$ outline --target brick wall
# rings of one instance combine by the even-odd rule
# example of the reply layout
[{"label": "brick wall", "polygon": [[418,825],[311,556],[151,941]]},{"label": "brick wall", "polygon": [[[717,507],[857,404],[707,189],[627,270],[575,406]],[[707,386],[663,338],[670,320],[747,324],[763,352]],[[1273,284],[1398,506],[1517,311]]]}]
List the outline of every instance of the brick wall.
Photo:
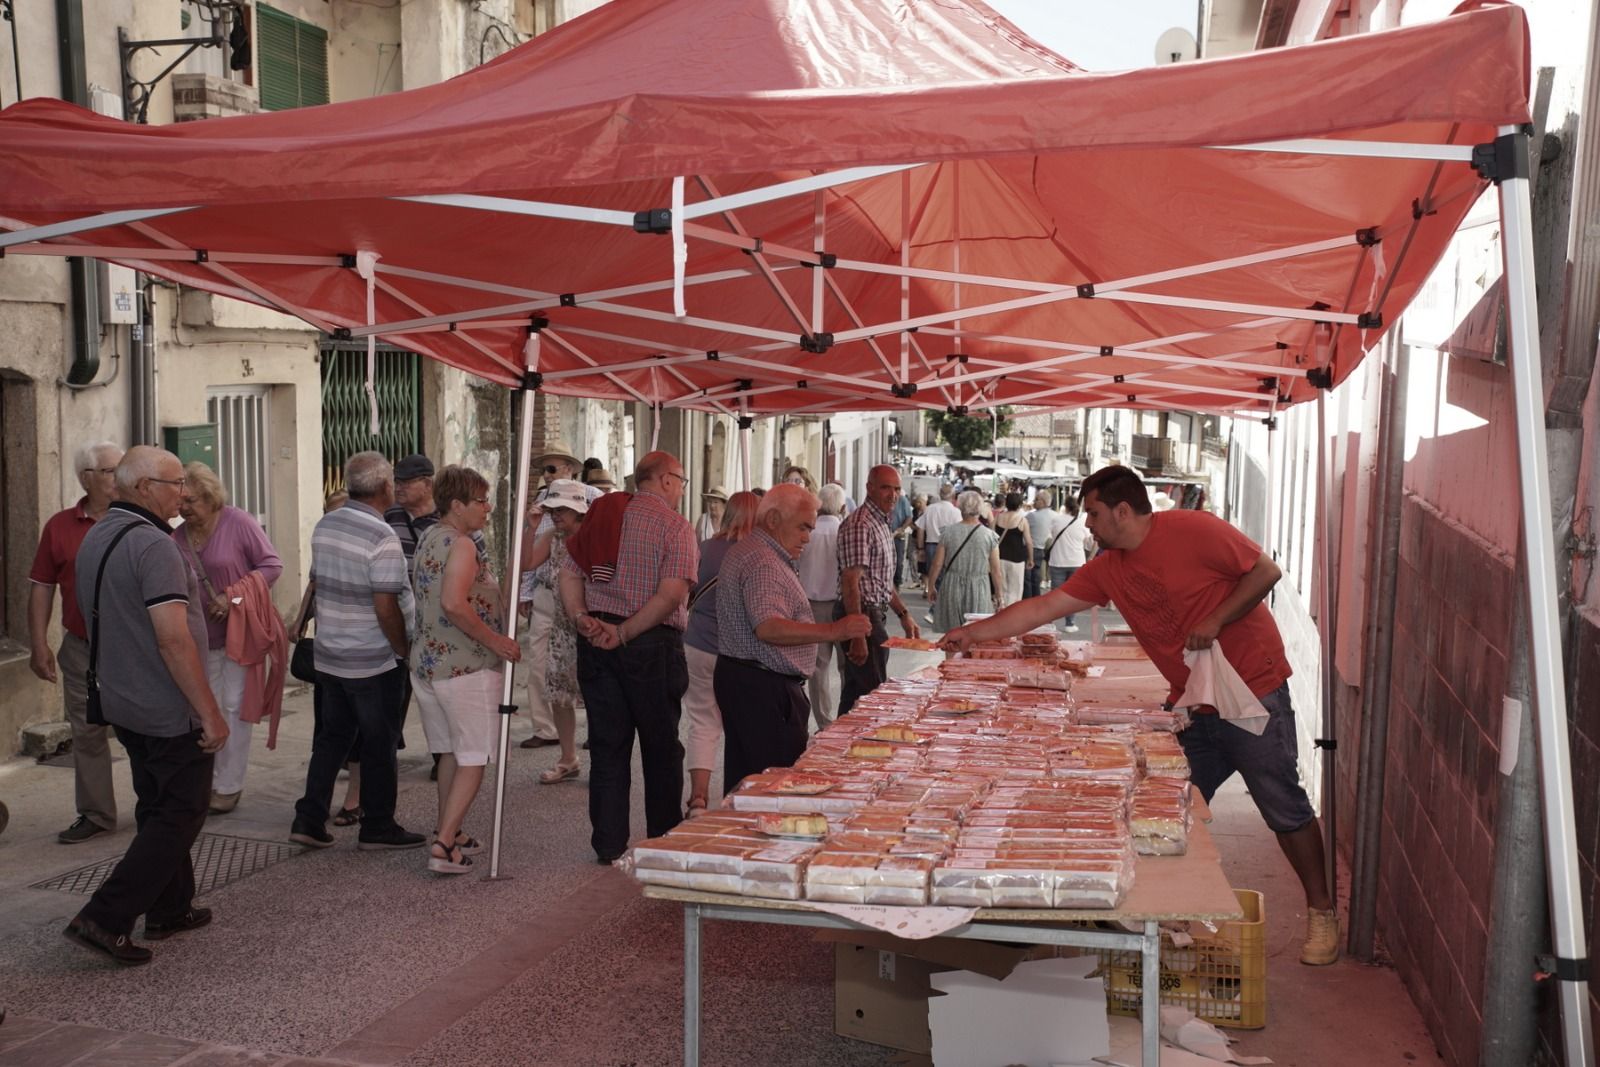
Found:
[{"label": "brick wall", "polygon": [[[1511,612],[1521,610],[1506,554],[1410,493],[1403,503],[1378,901],[1379,933],[1446,1063],[1466,1067],[1477,1064],[1483,1017],[1483,980],[1492,887],[1502,701],[1506,681]],[[1585,929],[1592,941],[1600,833],[1600,612],[1579,612],[1575,621],[1574,691],[1569,732]],[[1342,678],[1336,696],[1339,736],[1351,740],[1341,751],[1337,794],[1343,847],[1353,842],[1360,690]],[[1561,1064],[1559,1012],[1549,989],[1542,997],[1540,1064]],[[1590,995],[1591,1023],[1600,1034],[1600,998]]]}]

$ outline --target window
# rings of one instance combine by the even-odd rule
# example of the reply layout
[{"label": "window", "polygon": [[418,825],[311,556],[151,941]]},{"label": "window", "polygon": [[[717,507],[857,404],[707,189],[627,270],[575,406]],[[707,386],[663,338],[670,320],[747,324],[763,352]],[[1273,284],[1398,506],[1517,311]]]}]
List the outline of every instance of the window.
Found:
[{"label": "window", "polygon": [[269,518],[268,437],[268,387],[237,386],[209,389],[207,395],[207,418],[217,426],[217,473],[232,504],[252,514],[265,529]]},{"label": "window", "polygon": [[293,17],[264,4],[257,4],[256,9],[256,64],[259,81],[260,103],[264,110],[279,110],[328,103],[327,50],[327,32],[321,28]]}]

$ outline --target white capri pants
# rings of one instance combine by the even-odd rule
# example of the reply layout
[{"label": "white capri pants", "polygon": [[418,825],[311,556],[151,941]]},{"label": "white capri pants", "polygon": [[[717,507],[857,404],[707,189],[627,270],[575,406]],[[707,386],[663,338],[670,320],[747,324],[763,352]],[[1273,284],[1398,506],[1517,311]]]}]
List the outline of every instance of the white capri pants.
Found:
[{"label": "white capri pants", "polygon": [[681,704],[688,717],[685,768],[713,770],[718,766],[717,751],[723,732],[721,714],[713,692],[713,677],[717,656],[685,643],[684,649],[690,683]]},{"label": "white capri pants", "polygon": [[438,678],[430,681],[413,673],[411,680],[430,754],[454,754],[458,766],[482,766],[487,764],[496,746],[498,710],[503,691],[502,671],[498,668],[473,672],[453,678]]},{"label": "white capri pants", "polygon": [[206,651],[206,664],[208,683],[230,732],[223,748],[215,754],[212,789],[218,794],[234,794],[242,791],[247,769],[254,724],[241,722],[239,717],[246,675],[244,666],[228,658],[225,648]]}]

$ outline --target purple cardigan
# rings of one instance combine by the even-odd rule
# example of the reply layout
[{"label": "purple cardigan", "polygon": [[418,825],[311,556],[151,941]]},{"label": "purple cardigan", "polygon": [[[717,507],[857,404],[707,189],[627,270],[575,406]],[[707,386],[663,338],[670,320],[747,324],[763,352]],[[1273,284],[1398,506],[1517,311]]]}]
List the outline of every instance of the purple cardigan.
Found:
[{"label": "purple cardigan", "polygon": [[[283,564],[261,527],[250,514],[232,505],[224,505],[211,536],[200,549],[199,562],[207,578],[218,594],[253,571],[259,571],[269,588],[283,571]],[[214,650],[225,647],[227,620],[214,620],[207,614],[208,649]],[[193,569],[195,560],[184,526],[179,526],[172,534],[186,563]],[[204,580],[200,580],[202,594],[209,602],[210,596]]]}]

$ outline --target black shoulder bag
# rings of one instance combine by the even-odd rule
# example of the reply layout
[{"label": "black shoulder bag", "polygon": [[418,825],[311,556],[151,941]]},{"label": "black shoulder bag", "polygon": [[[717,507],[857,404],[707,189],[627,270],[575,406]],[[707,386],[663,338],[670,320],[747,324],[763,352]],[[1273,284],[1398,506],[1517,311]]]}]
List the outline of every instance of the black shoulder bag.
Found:
[{"label": "black shoulder bag", "polygon": [[967,536],[958,548],[944,564],[941,569],[939,577],[935,584],[935,590],[942,588],[942,584],[949,571],[951,566],[968,544],[976,532],[977,527],[970,529]]},{"label": "black shoulder bag", "polygon": [[109,559],[119,542],[135,527],[129,524],[115,534],[103,556],[96,575],[90,622],[90,639],[89,662],[85,675],[86,689],[86,721],[92,725],[107,725],[102,708],[96,668],[100,632],[99,617],[100,591],[104,573]]}]

